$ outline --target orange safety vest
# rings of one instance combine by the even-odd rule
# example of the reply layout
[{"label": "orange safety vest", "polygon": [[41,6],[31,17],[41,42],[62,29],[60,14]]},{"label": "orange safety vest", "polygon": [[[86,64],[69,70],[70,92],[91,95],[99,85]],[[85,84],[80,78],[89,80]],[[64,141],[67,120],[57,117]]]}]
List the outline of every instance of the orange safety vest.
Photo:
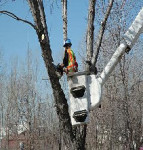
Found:
[{"label": "orange safety vest", "polygon": [[68,56],[68,67],[67,65],[68,72],[77,72],[78,68],[78,63],[77,65],[76,58],[74,52],[70,49],[67,50]]}]

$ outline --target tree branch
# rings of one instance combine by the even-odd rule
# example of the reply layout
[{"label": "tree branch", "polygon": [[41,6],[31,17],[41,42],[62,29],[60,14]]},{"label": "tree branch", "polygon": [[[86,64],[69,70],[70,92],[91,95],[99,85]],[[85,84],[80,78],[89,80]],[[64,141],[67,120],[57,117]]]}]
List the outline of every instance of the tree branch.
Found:
[{"label": "tree branch", "polygon": [[67,38],[67,0],[61,0],[62,6],[62,12],[63,26],[63,34],[64,42]]},{"label": "tree branch", "polygon": [[111,0],[108,7],[103,21],[102,20],[101,28],[100,29],[98,38],[96,43],[96,47],[94,51],[91,63],[92,63],[92,67],[94,68],[96,64],[99,53],[99,52],[101,45],[103,37],[103,35],[105,31],[105,29],[107,22],[109,16],[114,2],[114,0]]},{"label": "tree branch", "polygon": [[94,33],[94,24],[95,12],[95,8],[96,0],[90,0],[89,4],[88,17],[88,25],[86,37],[86,48],[87,58],[86,58],[88,63],[86,65],[86,71],[90,71],[91,61],[91,59],[93,55],[93,49]]},{"label": "tree branch", "polygon": [[20,18],[13,13],[5,10],[1,10],[3,11],[0,11],[1,14],[4,14],[18,21],[21,21],[28,24],[34,28],[36,31],[36,26],[30,22],[21,18]]}]

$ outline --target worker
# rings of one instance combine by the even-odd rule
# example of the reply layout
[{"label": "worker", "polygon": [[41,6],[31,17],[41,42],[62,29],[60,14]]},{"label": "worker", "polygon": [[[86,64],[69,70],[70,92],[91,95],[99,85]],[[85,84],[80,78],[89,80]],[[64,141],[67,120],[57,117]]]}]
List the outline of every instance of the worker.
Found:
[{"label": "worker", "polygon": [[78,64],[77,64],[75,55],[71,48],[72,44],[70,39],[67,39],[64,44],[63,47],[65,47],[64,57],[63,60],[63,64],[60,65],[63,67],[63,71],[67,74],[70,74],[78,71]]}]

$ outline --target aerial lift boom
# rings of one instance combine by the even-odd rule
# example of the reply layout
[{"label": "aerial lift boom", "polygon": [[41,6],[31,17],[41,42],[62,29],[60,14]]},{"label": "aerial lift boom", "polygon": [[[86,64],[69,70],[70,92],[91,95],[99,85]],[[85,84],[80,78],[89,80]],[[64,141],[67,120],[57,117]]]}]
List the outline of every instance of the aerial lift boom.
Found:
[{"label": "aerial lift boom", "polygon": [[100,103],[103,85],[104,85],[113,71],[117,64],[121,59],[125,52],[129,52],[136,42],[140,35],[143,31],[143,6],[141,10],[139,13],[136,17],[134,21],[124,35],[123,40],[111,58],[108,63],[103,70],[99,78],[96,78],[96,76],[92,74],[86,72],[82,72],[76,73],[70,76],[68,76],[69,91],[69,97],[70,103],[69,101],[70,107],[70,113],[72,125],[79,125],[88,123],[89,117],[89,112],[97,107]]},{"label": "aerial lift boom", "polygon": [[131,25],[127,31],[124,35],[124,39],[123,41],[117,49],[108,63],[102,72],[99,78],[98,79],[101,85],[103,86],[104,84],[107,80],[110,75],[119,61],[121,60],[122,56],[125,52],[130,50],[133,47],[140,35],[143,31],[143,6],[141,10],[139,13],[136,17],[134,21]]}]

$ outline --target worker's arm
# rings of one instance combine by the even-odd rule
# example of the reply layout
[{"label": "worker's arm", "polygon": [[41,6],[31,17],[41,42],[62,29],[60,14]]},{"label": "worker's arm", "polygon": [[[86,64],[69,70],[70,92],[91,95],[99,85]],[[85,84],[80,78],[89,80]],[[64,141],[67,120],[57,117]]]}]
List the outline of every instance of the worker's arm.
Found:
[{"label": "worker's arm", "polygon": [[63,65],[62,63],[63,67],[67,67],[68,65],[68,54],[66,50],[64,56],[63,61]]}]

